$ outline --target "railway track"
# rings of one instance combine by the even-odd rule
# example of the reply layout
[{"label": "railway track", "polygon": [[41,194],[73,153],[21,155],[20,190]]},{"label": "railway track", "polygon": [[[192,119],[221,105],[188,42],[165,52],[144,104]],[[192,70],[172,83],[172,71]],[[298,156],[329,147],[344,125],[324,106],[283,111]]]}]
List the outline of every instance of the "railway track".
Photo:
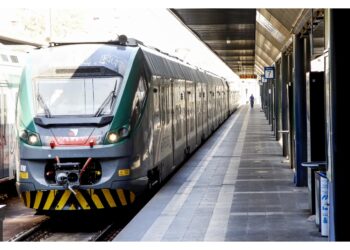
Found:
[{"label": "railway track", "polygon": [[123,216],[114,216],[110,215],[104,216],[92,214],[80,215],[75,214],[56,216],[51,217],[30,229],[20,233],[13,237],[8,241],[112,241],[121,230],[132,218],[135,214],[132,215],[124,213]]},{"label": "railway track", "polygon": [[8,241],[112,241],[116,236],[138,212],[151,198],[158,191],[159,187],[157,187],[140,198],[133,206],[129,207],[120,208],[108,211],[96,211],[92,212],[80,211],[76,211],[63,213],[61,212],[52,214],[46,219],[33,227],[14,236]]}]

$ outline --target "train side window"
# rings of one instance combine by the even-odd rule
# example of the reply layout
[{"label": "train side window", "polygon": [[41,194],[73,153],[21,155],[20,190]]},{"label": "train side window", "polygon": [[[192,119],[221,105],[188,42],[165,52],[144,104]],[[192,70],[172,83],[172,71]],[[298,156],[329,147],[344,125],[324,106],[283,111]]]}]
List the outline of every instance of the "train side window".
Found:
[{"label": "train side window", "polygon": [[3,62],[9,62],[9,60],[7,56],[8,55],[2,54],[1,53],[1,58]]},{"label": "train side window", "polygon": [[10,56],[12,63],[18,63],[19,61],[18,62],[18,57],[13,55]]}]

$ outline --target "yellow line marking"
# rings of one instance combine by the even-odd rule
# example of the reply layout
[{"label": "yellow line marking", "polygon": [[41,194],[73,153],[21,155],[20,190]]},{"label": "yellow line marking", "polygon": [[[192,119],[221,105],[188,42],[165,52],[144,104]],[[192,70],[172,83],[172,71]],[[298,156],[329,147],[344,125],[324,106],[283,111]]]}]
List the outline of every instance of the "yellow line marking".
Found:
[{"label": "yellow line marking", "polygon": [[102,191],[110,207],[117,207],[117,206],[111,194],[110,193],[109,189],[102,189]]},{"label": "yellow line marking", "polygon": [[94,190],[91,190],[91,197],[94,203],[98,209],[104,208],[104,207],[97,194],[94,193]]},{"label": "yellow line marking", "polygon": [[65,190],[65,191],[60,200],[58,204],[55,209],[56,210],[62,210],[66,204],[66,203],[69,198],[71,194],[71,191],[69,190]]},{"label": "yellow line marking", "polygon": [[125,198],[124,193],[122,189],[117,189],[117,192],[120,200],[123,206],[127,205],[126,199]]},{"label": "yellow line marking", "polygon": [[135,194],[132,192],[130,192],[130,200],[132,204],[135,200]]},{"label": "yellow line marking", "polygon": [[77,192],[76,198],[83,209],[86,210],[90,209],[90,207],[80,191],[76,190],[76,194]]},{"label": "yellow line marking", "polygon": [[70,208],[68,209],[71,210],[76,210],[76,206],[75,208],[74,204],[71,204]]},{"label": "yellow line marking", "polygon": [[30,191],[26,191],[25,194],[26,192],[26,206],[29,207],[30,207]]},{"label": "yellow line marking", "polygon": [[55,197],[54,190],[50,190],[45,204],[43,208],[43,210],[49,210],[51,206],[51,205],[53,202]]},{"label": "yellow line marking", "polygon": [[43,192],[42,191],[38,191],[36,195],[35,202],[33,207],[34,209],[38,209],[43,195]]}]

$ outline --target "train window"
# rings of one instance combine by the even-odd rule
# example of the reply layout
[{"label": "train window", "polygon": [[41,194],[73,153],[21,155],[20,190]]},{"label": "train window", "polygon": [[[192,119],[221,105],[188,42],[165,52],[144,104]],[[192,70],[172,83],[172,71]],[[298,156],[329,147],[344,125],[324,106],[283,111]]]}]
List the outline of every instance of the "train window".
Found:
[{"label": "train window", "polygon": [[65,79],[38,79],[35,83],[35,93],[36,113],[39,115],[53,116],[58,115],[88,115],[97,116],[111,113],[115,99],[116,99],[118,86],[121,80],[120,76],[111,78],[93,78]]},{"label": "train window", "polygon": [[145,80],[144,77],[140,77],[139,83],[138,85],[137,94],[141,105],[144,101],[146,96],[147,89],[147,85]]},{"label": "train window", "polygon": [[10,56],[12,63],[18,63],[19,61],[18,62],[18,57],[13,55]]},{"label": "train window", "polygon": [[1,53],[1,58],[3,62],[9,62],[9,60],[7,56],[8,55],[2,54]]},{"label": "train window", "polygon": [[131,121],[132,125],[136,124],[136,122],[141,113],[142,108],[144,104],[147,90],[147,84],[143,76],[141,76],[139,80],[138,86],[137,88],[133,102],[132,114]]}]

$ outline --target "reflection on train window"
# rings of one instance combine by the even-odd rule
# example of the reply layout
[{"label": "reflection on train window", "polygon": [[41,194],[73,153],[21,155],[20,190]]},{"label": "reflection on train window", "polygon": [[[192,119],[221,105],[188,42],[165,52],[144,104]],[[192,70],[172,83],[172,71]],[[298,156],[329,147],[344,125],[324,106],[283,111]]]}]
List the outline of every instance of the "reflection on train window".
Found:
[{"label": "reflection on train window", "polygon": [[116,96],[116,91],[122,78],[119,77],[113,77],[109,78],[90,78],[68,79],[40,79],[36,81],[35,92],[34,97],[36,105],[36,115],[54,115],[86,115],[97,116],[111,113]]}]

